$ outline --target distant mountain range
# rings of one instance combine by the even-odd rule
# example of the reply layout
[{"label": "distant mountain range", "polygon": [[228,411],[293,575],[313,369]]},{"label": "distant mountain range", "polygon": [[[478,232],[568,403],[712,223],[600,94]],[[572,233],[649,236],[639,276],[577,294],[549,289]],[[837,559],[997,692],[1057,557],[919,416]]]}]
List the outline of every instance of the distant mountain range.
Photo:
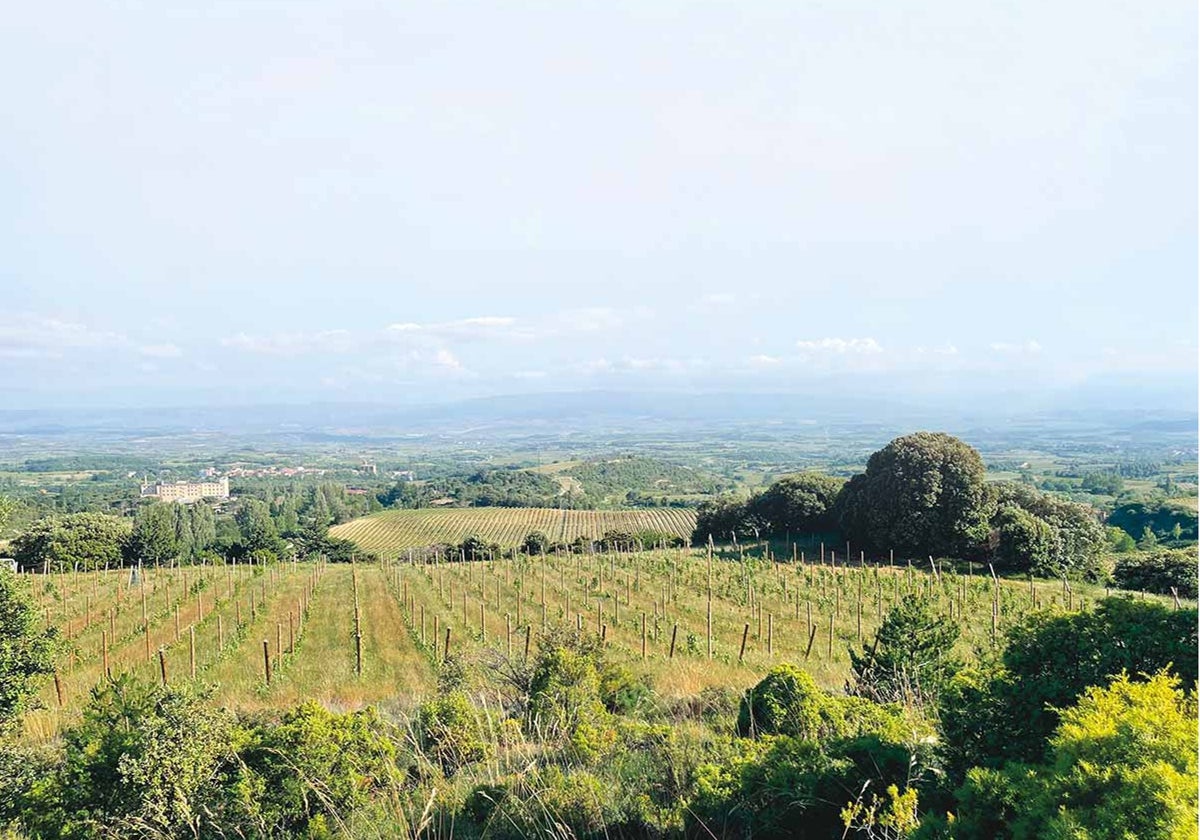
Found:
[{"label": "distant mountain range", "polygon": [[1197,424],[1197,386],[1193,377],[1099,377],[1065,388],[970,380],[932,383],[893,376],[855,377],[852,389],[845,380],[818,381],[801,391],[791,393],[590,391],[504,395],[422,405],[394,405],[374,403],[329,403],[128,408],[0,410],[0,434],[42,437],[95,434],[120,436],[209,433],[243,435],[287,434],[382,437],[455,433],[483,437],[522,430],[533,433],[657,428],[690,431],[744,428],[749,425],[779,429],[832,425],[951,429],[1052,418],[1122,429],[1182,433],[1195,432]]}]

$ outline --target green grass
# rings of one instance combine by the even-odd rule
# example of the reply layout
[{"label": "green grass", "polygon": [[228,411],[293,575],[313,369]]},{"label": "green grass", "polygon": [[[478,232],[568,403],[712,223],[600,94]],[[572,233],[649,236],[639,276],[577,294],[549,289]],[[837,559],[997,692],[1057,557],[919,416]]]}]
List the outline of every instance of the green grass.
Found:
[{"label": "green grass", "polygon": [[[717,556],[712,561],[713,656],[709,659],[707,628],[709,561],[703,550],[682,549],[628,554],[566,555],[464,563],[280,564],[265,571],[214,567],[147,571],[141,585],[129,588],[127,574],[29,575],[45,613],[68,639],[58,667],[65,708],[58,709],[53,680],[43,682],[40,698],[44,707],[25,716],[27,737],[47,738],[77,718],[91,688],[102,678],[101,634],[117,628],[108,656],[111,671],[159,680],[158,649],[162,649],[172,683],[190,680],[190,627],[195,628],[198,681],[215,685],[219,702],[237,709],[287,707],[309,698],[339,710],[375,704],[403,713],[431,694],[435,684],[434,665],[449,627],[452,652],[463,656],[482,690],[484,667],[507,655],[521,658],[527,631],[535,639],[544,625],[581,625],[587,632],[603,632],[611,656],[648,675],[663,700],[692,697],[707,687],[747,688],[775,662],[796,661],[826,688],[840,689],[849,676],[849,648],[870,642],[888,608],[908,591],[930,599],[941,613],[952,615],[963,633],[957,653],[967,661],[1002,641],[1006,630],[1037,606],[1084,610],[1107,593],[1100,587],[1074,583],[1069,594],[1055,581],[994,580],[983,571],[955,573],[949,564],[936,576],[920,566],[850,567]],[[355,673],[354,594],[356,580],[362,638],[362,675]],[[275,673],[270,688],[264,680],[262,642],[267,641]],[[995,639],[992,634],[992,597],[998,604]],[[646,619],[646,657],[642,658],[642,616]],[[144,585],[148,619],[142,623],[141,595]],[[149,626],[151,657],[146,657],[145,628]],[[180,635],[176,640],[174,612],[180,610]],[[673,629],[676,640],[674,657],[669,654]],[[218,616],[224,645],[218,645]]]}]

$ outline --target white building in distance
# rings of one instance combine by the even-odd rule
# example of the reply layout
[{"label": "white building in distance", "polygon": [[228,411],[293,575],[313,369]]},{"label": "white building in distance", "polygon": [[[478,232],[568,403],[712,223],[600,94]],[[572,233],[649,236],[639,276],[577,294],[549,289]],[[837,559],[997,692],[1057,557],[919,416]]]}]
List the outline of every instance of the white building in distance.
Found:
[{"label": "white building in distance", "polygon": [[171,482],[159,482],[141,485],[141,498],[156,498],[163,501],[186,502],[193,502],[208,498],[226,499],[230,497],[228,476],[213,480],[196,482],[183,481]]}]

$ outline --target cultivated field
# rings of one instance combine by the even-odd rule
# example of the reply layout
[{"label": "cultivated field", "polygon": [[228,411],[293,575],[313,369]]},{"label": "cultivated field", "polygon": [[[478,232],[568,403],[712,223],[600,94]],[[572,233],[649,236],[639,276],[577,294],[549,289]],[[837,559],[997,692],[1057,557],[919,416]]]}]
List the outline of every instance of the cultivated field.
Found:
[{"label": "cultivated field", "polygon": [[363,550],[391,560],[411,548],[417,548],[439,543],[457,543],[472,535],[505,547],[518,546],[531,531],[541,531],[554,542],[569,542],[577,538],[598,539],[608,530],[635,531],[654,530],[689,539],[695,525],[695,511],[682,508],[658,508],[610,511],[537,508],[437,508],[413,510],[389,510],[339,525],[329,530],[332,536],[353,540]]},{"label": "cultivated field", "polygon": [[612,656],[649,675],[663,700],[694,696],[706,687],[747,688],[776,661],[796,661],[827,688],[840,689],[849,675],[849,648],[870,642],[886,610],[907,592],[929,599],[963,629],[959,653],[968,659],[995,643],[1015,619],[1036,606],[1084,610],[1106,593],[1100,588],[1056,582],[995,580],[977,566],[972,574],[907,566],[847,567],[809,562],[779,563],[747,555],[743,561],[685,549],[619,554],[525,556],[486,562],[451,563],[417,551],[414,561],[343,565],[313,563],[150,570],[133,582],[128,572],[28,575],[48,622],[57,626],[65,642],[57,674],[42,685],[42,707],[26,716],[26,734],[46,738],[77,717],[90,690],[106,674],[132,673],[144,679],[212,685],[218,702],[241,709],[289,706],[309,697],[338,710],[372,703],[404,712],[433,692],[437,662],[449,651],[464,658],[478,690],[484,690],[491,670],[503,656],[522,659],[544,629],[569,626],[602,636]]}]

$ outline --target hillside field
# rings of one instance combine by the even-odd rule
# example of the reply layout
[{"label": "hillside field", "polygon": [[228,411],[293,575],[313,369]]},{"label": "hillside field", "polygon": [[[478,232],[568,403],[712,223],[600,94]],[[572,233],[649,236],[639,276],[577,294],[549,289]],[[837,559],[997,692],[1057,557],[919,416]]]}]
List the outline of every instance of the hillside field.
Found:
[{"label": "hillside field", "polygon": [[849,675],[849,649],[869,643],[889,608],[908,592],[930,600],[963,629],[958,653],[967,660],[1001,642],[1008,627],[1036,606],[1087,610],[1106,590],[1080,584],[1068,593],[1060,581],[995,581],[985,573],[955,573],[947,566],[936,575],[914,566],[836,567],[814,563],[778,563],[747,555],[742,562],[687,548],[633,553],[523,557],[450,564],[419,551],[412,562],[333,564],[306,562],[250,568],[245,565],[146,570],[135,582],[128,571],[24,575],[46,619],[64,640],[55,678],[42,680],[39,708],[25,715],[25,734],[36,740],[50,737],[75,720],[107,665],[109,674],[132,673],[146,680],[212,685],[217,703],[240,709],[285,708],[310,698],[336,710],[374,704],[403,716],[435,691],[437,663],[449,649],[468,663],[474,690],[483,692],[497,657],[522,658],[544,629],[571,627],[602,636],[612,656],[647,674],[664,702],[692,697],[708,686],[743,691],[778,661],[796,661],[826,688],[840,689]]},{"label": "hillside field", "polygon": [[388,510],[330,528],[331,536],[353,540],[362,550],[393,560],[406,550],[441,543],[457,543],[472,535],[505,547],[518,546],[531,531],[541,531],[553,542],[569,542],[579,537],[597,540],[607,531],[616,530],[631,532],[653,530],[690,540],[696,519],[694,510],[682,508],[655,508],[607,511],[591,510],[563,510],[546,508],[435,508],[408,510]]}]

